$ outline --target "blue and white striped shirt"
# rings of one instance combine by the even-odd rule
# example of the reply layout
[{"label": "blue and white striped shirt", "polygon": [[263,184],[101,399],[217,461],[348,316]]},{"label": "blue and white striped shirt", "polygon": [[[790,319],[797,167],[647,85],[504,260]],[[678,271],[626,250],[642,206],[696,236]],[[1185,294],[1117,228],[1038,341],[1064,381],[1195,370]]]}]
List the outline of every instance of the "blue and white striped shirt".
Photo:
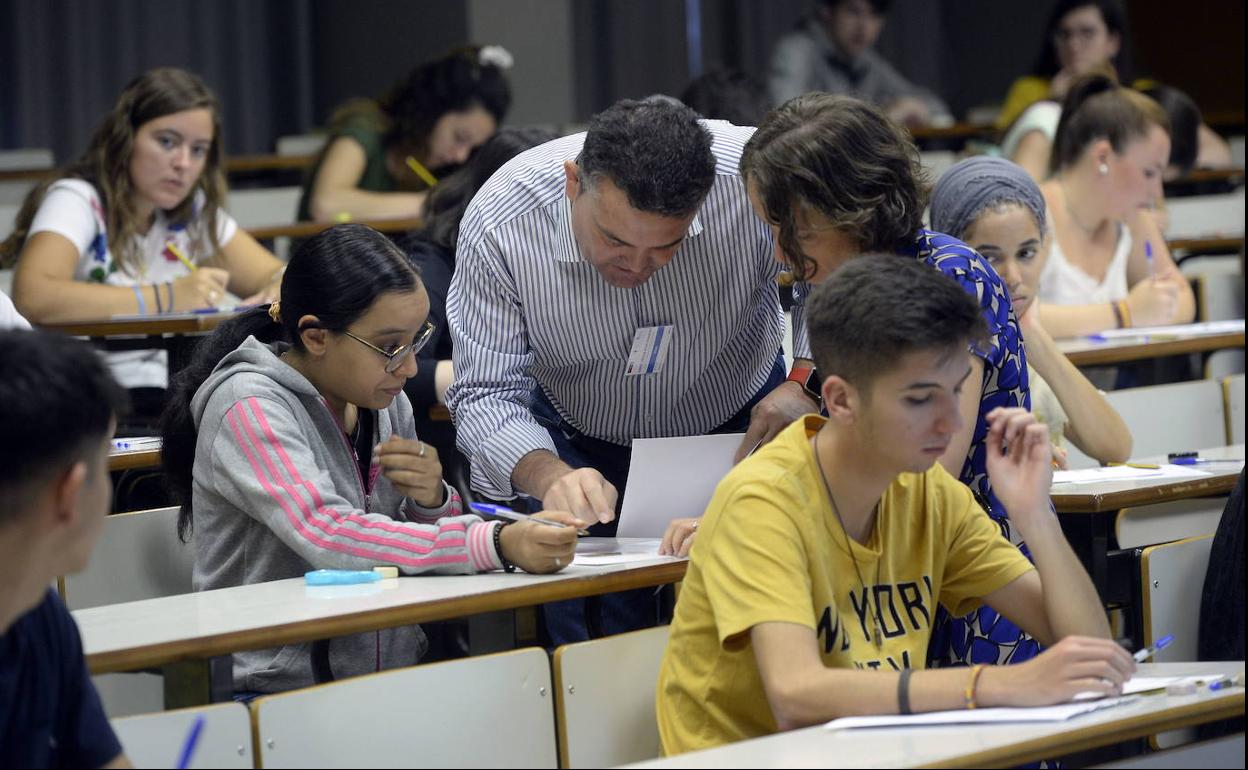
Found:
[{"label": "blue and white striped shirt", "polygon": [[[459,447],[471,461],[471,486],[498,500],[514,497],[511,475],[518,461],[532,450],[556,450],[545,428],[536,422],[530,411],[534,390],[539,387],[565,420],[587,435],[624,446],[634,438],[705,434],[730,418],[763,386],[780,350],[783,325],[775,281],[779,269],[768,228],[752,212],[737,166],[742,149],[754,129],[708,120],[717,164],[714,184],[672,261],[634,289],[613,288],[582,255],[571,228],[563,162],[576,159],[586,138],[583,133],[558,139],[520,154],[497,172],[474,198],[462,222],[447,317],[454,344],[455,381],[447,396],[457,429]],[[666,367],[654,374],[626,377],[624,372],[637,328],[672,325]],[[796,328],[795,338],[805,339],[804,324]]]}]

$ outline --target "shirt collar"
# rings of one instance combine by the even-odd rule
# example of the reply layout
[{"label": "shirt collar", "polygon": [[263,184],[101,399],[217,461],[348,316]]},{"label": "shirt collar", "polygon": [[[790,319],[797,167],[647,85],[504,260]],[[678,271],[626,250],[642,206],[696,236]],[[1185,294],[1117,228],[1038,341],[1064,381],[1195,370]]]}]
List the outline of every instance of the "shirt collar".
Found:
[{"label": "shirt collar", "polygon": [[[579,245],[576,241],[571,224],[571,201],[565,194],[555,208],[554,216],[558,234],[558,247],[554,256],[557,262],[572,263],[584,261],[581,252]],[[699,236],[703,231],[703,226],[701,220],[701,206],[692,220],[685,240]]]}]

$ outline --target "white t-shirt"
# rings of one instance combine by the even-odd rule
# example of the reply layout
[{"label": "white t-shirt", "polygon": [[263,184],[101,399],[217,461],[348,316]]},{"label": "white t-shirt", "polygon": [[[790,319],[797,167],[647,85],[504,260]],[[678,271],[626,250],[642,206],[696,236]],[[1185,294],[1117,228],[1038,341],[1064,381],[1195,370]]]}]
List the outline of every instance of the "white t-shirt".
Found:
[{"label": "white t-shirt", "polygon": [[0,330],[17,329],[30,329],[31,327],[28,321],[17,312],[12,302],[8,296],[0,291]]},{"label": "white t-shirt", "polygon": [[[115,261],[109,249],[104,211],[96,188],[89,182],[79,179],[61,179],[50,186],[32,222],[28,235],[44,231],[53,232],[66,237],[79,252],[79,261],[74,276],[75,280],[121,286],[169,282],[184,277],[189,271],[166,246],[172,242],[194,263],[209,256],[194,248],[193,243],[208,240],[196,237],[200,226],[197,216],[203,205],[203,193],[197,193],[195,208],[196,214],[189,227],[170,223],[163,210],[158,209],[148,233],[135,235],[136,249],[141,258],[136,274],[132,274]],[[167,387],[167,363],[163,350],[110,352],[107,356],[114,377],[125,387]],[[233,238],[239,226],[224,210],[217,210],[217,242],[224,247]],[[154,314],[158,311],[148,302],[147,313]]]},{"label": "white t-shirt", "polygon": [[1062,112],[1062,106],[1056,102],[1044,100],[1036,103],[1027,108],[1008,130],[1002,140],[1001,149],[1003,156],[1012,159],[1024,137],[1034,131],[1038,131],[1051,142],[1055,137]]},{"label": "white t-shirt", "polygon": [[1127,281],[1127,264],[1132,245],[1132,237],[1127,227],[1119,223],[1117,244],[1104,278],[1099,281],[1076,266],[1067,261],[1059,241],[1054,237],[1048,259],[1041,274],[1039,298],[1043,303],[1063,305],[1082,305],[1107,303],[1126,298],[1129,292]]}]

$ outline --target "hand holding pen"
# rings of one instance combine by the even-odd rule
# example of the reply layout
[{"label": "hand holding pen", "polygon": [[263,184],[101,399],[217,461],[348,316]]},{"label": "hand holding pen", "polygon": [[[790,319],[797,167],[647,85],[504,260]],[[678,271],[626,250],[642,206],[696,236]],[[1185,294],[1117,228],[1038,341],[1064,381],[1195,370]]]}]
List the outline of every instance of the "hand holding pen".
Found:
[{"label": "hand holding pen", "polygon": [[515,512],[501,506],[472,502],[469,507],[474,511],[486,515],[509,519],[520,522],[513,526],[504,526],[499,530],[498,541],[504,559],[527,572],[537,574],[556,572],[570,565],[574,557],[578,532],[585,526],[584,522],[563,511],[547,511],[529,516]]}]

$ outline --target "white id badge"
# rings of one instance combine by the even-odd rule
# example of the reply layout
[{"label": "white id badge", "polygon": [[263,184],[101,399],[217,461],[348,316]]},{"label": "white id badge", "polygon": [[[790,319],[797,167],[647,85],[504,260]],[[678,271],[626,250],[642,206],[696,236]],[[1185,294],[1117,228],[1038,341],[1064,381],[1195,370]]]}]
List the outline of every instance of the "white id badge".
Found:
[{"label": "white id badge", "polygon": [[638,328],[636,331],[625,372],[625,376],[636,376],[654,374],[663,370],[674,327],[670,325]]}]

